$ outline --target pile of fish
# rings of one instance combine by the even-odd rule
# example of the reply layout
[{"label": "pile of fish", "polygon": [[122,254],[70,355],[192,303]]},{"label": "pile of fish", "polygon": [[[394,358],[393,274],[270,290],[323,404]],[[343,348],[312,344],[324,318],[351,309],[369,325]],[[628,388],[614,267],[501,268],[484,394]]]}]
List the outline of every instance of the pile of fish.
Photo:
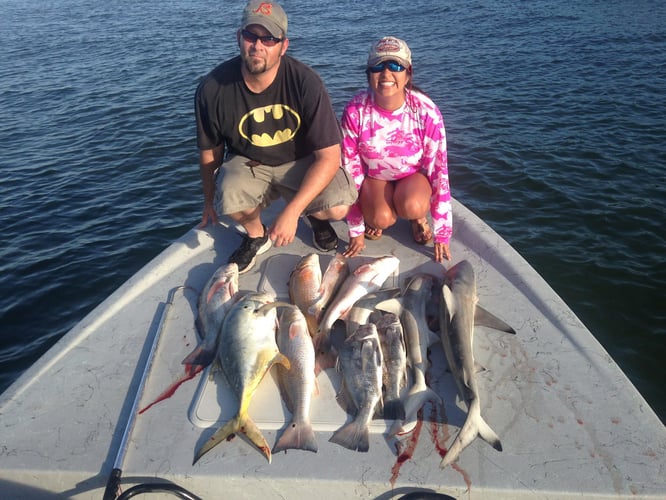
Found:
[{"label": "pile of fish", "polygon": [[[404,288],[382,288],[388,278],[398,270],[399,260],[393,255],[370,259],[352,271],[346,258],[337,253],[322,274],[318,253],[301,258],[289,277],[289,302],[279,301],[270,292],[238,292],[238,268],[234,263],[220,267],[206,284],[199,298],[197,324],[202,341],[182,363],[206,366],[215,361],[239,405],[238,412],[196,451],[194,462],[219,443],[240,432],[271,462],[272,453],[289,449],[318,450],[309,414],[317,376],[322,370],[335,367],[341,374],[341,383],[336,398],[341,407],[353,418],[334,433],[329,441],[349,449],[363,452],[369,450],[369,424],[375,417],[393,421],[388,437],[408,432],[416,421],[418,410],[428,401],[441,402],[441,398],[426,384],[427,348],[440,341],[460,397],[468,406],[467,419],[441,463],[442,468],[455,461],[464,448],[479,436],[501,452],[501,441],[481,416],[472,343],[475,323],[515,334],[511,327],[477,305],[475,275],[470,263],[464,260],[448,270],[443,280],[429,274],[414,274]],[[248,413],[249,404],[260,382],[274,364],[282,400],[293,418],[272,449]],[[334,335],[340,322],[344,325],[342,335]],[[437,326],[431,329],[434,305]]]}]

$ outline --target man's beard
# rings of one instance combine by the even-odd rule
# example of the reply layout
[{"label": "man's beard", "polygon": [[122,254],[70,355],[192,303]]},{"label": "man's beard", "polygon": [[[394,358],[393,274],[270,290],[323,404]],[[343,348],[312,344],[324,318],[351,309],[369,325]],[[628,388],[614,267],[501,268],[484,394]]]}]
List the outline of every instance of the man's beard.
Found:
[{"label": "man's beard", "polygon": [[250,74],[256,75],[265,72],[267,68],[266,61],[258,59],[254,59],[247,57],[244,61],[245,66],[247,70]]}]

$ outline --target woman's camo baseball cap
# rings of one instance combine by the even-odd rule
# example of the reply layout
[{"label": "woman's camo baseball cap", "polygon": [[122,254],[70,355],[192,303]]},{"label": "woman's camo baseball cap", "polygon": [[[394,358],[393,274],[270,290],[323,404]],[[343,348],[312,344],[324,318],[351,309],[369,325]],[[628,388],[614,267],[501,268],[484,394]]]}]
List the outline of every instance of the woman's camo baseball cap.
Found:
[{"label": "woman's camo baseball cap", "polygon": [[373,44],[370,50],[367,63],[368,67],[374,66],[384,61],[393,60],[408,68],[412,66],[411,52],[405,41],[392,36],[387,36],[380,39],[377,43]]}]

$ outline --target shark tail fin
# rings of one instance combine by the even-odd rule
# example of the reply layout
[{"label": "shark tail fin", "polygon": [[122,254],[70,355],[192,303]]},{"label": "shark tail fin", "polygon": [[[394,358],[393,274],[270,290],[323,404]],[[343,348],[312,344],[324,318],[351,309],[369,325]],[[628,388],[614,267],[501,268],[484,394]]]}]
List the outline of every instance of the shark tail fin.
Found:
[{"label": "shark tail fin", "polygon": [[498,436],[492,429],[485,421],[481,416],[478,422],[478,428],[479,436],[496,450],[501,452],[503,450],[501,442]]},{"label": "shark tail fin", "polygon": [[463,426],[458,433],[453,443],[440,463],[440,467],[443,468],[456,461],[461,452],[478,436],[480,437],[498,451],[502,451],[502,446],[499,438],[481,416],[477,398],[471,404],[468,412],[468,416]]}]

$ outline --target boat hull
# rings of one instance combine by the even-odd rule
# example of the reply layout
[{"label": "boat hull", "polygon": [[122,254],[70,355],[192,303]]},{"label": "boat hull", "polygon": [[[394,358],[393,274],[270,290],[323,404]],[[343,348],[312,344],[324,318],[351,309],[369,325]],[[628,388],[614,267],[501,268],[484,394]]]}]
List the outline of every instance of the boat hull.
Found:
[{"label": "boat hull", "polygon": [[[479,439],[472,443],[453,466],[440,469],[441,456],[466,418],[466,407],[458,398],[440,346],[432,345],[429,381],[444,403],[444,408],[424,407],[423,421],[399,446],[384,437],[391,423],[376,419],[371,426],[369,453],[352,452],[328,441],[333,432],[350,419],[334,400],[340,377],[332,368],[319,375],[320,394],[312,398],[312,421],[318,444],[317,454],[298,450],[275,454],[271,464],[239,437],[222,443],[193,466],[194,452],[234,410],[226,385],[217,374],[207,372],[183,384],[162,401],[136,417],[123,465],[123,490],[142,482],[172,481],[203,498],[227,497],[304,498],[371,498],[426,490],[466,498],[567,498],[593,495],[597,498],[664,498],[666,494],[666,428],[605,350],[555,292],[513,248],[466,207],[454,200],[453,260],[446,267],[466,258],[476,268],[479,303],[515,328],[516,336],[477,327],[474,348],[476,360],[487,369],[478,375],[484,418],[500,436],[505,450],[498,452]],[[195,322],[198,291],[241,241],[234,228],[224,225],[205,230],[192,229],[137,273],[80,322],[0,396],[0,490],[6,498],[100,498],[114,464],[146,360],[169,292],[180,286],[168,313],[140,404],[144,408],[186,373],[181,361],[197,343]],[[310,229],[302,222],[294,244],[260,255],[256,267],[241,277],[240,288],[272,292],[288,301],[288,273],[304,253],[312,252]],[[408,222],[401,221],[377,241],[368,241],[364,256],[397,255],[401,267],[384,286],[398,286],[417,271],[443,276],[445,267],[432,261],[432,248],[413,244]],[[271,446],[291,419],[281,402],[273,373],[262,380],[249,411]],[[346,236],[345,225],[334,223],[341,237]],[[321,254],[323,270],[333,254]],[[439,423],[427,421],[434,414]]]}]

